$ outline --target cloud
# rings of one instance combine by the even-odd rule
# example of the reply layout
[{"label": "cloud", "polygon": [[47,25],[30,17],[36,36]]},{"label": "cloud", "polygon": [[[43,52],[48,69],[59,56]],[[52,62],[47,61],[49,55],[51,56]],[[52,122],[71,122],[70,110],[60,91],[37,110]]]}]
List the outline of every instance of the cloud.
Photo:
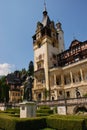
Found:
[{"label": "cloud", "polygon": [[2,63],[4,64],[0,64],[0,75],[8,75],[6,74],[11,73],[15,66],[7,63]]}]

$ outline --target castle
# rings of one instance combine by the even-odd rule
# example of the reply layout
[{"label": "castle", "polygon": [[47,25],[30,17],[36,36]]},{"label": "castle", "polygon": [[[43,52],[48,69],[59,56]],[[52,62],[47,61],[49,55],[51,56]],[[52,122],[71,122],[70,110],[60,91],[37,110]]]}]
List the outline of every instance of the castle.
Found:
[{"label": "castle", "polygon": [[40,101],[47,100],[55,100],[67,98],[74,98],[83,97],[87,95],[87,41],[81,42],[76,39],[72,41],[70,46],[69,49],[65,50],[64,41],[64,33],[62,29],[62,25],[60,22],[56,23],[56,27],[54,21],[51,21],[48,15],[48,13],[45,6],[45,8],[43,12],[43,18],[42,22],[38,22],[35,34],[33,37],[33,41],[34,59],[34,78],[35,76],[33,91],[33,99],[36,100]]}]

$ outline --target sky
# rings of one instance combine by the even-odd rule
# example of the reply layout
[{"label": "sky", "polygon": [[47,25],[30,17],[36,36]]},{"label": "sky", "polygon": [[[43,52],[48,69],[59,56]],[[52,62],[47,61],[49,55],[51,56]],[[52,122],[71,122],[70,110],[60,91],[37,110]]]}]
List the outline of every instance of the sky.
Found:
[{"label": "sky", "polygon": [[[34,54],[33,51],[33,43],[32,36],[35,34],[37,22],[40,21],[41,23],[43,16],[44,4],[44,0],[0,0],[0,75],[5,75],[9,73],[13,72],[16,70],[20,70],[24,68],[27,70],[30,61],[33,61]],[[87,40],[87,0],[45,0],[46,2],[46,6],[50,19],[54,21],[56,23],[55,24],[60,21],[62,24],[62,28],[64,32],[64,34],[65,48],[68,49],[71,43],[74,39],[76,39],[80,41],[84,41]]]}]

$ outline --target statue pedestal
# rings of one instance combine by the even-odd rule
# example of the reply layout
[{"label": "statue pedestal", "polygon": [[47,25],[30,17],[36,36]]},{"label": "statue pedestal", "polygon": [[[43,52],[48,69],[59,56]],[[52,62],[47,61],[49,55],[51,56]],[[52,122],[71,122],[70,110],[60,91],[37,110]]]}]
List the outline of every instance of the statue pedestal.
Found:
[{"label": "statue pedestal", "polygon": [[21,103],[20,104],[20,118],[25,118],[36,117],[36,103],[32,101],[27,102],[29,101],[25,101]]}]

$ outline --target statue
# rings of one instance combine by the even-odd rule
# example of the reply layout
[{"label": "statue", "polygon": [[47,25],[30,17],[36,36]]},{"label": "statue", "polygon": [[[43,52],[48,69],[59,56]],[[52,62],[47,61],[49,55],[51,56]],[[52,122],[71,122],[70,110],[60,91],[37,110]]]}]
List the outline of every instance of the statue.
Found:
[{"label": "statue", "polygon": [[77,98],[81,97],[80,93],[77,87],[76,90],[76,98]]},{"label": "statue", "polygon": [[33,81],[34,80],[32,76],[28,76],[26,82],[25,83],[24,96],[24,100],[28,101],[32,101],[32,93]]}]

